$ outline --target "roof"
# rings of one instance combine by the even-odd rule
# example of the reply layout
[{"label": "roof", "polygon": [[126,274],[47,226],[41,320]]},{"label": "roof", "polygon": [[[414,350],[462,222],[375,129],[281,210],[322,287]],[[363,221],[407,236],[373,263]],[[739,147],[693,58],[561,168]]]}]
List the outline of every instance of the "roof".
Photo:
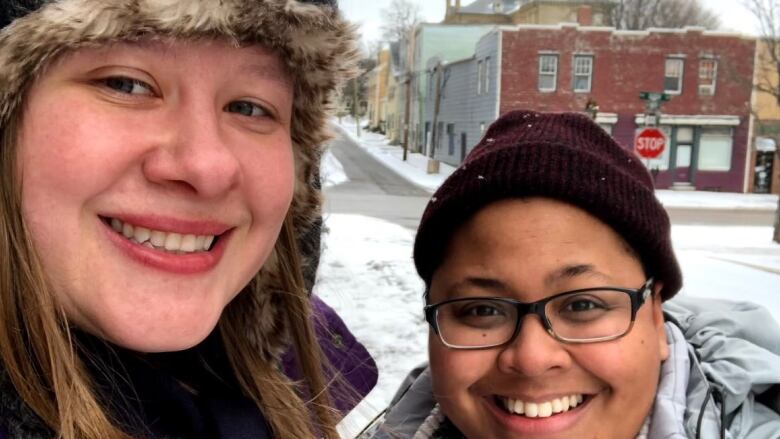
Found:
[{"label": "roof", "polygon": [[[460,12],[465,13],[488,14],[492,14],[496,13],[494,6],[497,0],[476,0],[468,5],[461,7]],[[527,3],[529,0],[502,0],[501,3],[503,3],[501,13],[510,13],[516,10],[523,4]]]}]

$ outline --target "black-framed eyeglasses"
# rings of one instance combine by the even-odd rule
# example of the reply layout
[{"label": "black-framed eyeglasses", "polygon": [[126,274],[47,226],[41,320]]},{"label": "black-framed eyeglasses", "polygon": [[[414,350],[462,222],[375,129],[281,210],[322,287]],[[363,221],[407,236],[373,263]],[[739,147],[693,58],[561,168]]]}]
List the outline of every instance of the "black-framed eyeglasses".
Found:
[{"label": "black-framed eyeglasses", "polygon": [[529,314],[537,314],[548,333],[557,340],[568,343],[592,343],[613,340],[625,335],[632,329],[637,312],[653,291],[653,279],[649,278],[639,289],[611,287],[601,287],[581,289],[560,293],[532,303],[526,303],[503,297],[475,297],[451,299],[424,307],[425,319],[447,347],[458,349],[482,349],[496,347],[512,342],[519,333],[523,318]]}]

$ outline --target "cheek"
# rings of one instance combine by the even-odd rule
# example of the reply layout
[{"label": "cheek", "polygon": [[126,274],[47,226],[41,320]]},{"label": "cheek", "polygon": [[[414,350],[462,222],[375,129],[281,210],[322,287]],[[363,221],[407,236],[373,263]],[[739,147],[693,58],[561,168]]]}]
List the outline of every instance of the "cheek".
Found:
[{"label": "cheek", "polygon": [[482,379],[489,376],[495,365],[495,356],[488,350],[481,351],[477,350],[471,351],[450,349],[441,344],[436,334],[431,334],[429,338],[429,357],[434,389],[434,393],[439,396],[450,396],[454,397],[461,396]]},{"label": "cheek", "polygon": [[283,218],[291,202],[295,185],[295,170],[294,157],[289,136],[280,135],[266,141],[263,148],[253,145],[254,150],[245,151],[239,156],[244,168],[245,181],[249,199],[254,211],[263,213],[264,216],[274,212],[281,215],[273,215]]},{"label": "cheek", "polygon": [[661,359],[658,354],[658,348],[657,339],[648,331],[632,331],[631,336],[624,337],[615,342],[582,346],[584,349],[576,351],[573,356],[580,367],[589,373],[608,385],[613,393],[621,398],[631,399],[635,398],[645,399],[645,395],[653,396],[658,383]]}]

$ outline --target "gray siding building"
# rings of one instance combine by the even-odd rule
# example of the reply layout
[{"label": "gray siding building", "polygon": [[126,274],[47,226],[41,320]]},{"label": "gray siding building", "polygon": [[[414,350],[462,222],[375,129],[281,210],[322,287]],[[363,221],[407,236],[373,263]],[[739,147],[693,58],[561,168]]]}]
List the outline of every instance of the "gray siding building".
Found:
[{"label": "gray siding building", "polygon": [[[435,57],[427,61],[425,74],[426,99],[423,132],[427,154],[445,163],[457,166],[471,149],[478,143],[487,127],[498,117],[500,65],[500,34],[497,29],[486,34],[477,42],[473,56],[447,63]],[[435,113],[437,95],[440,100],[438,116]],[[435,91],[438,82],[440,92]],[[434,124],[437,131],[434,135]],[[432,145],[435,137],[436,144]]]}]

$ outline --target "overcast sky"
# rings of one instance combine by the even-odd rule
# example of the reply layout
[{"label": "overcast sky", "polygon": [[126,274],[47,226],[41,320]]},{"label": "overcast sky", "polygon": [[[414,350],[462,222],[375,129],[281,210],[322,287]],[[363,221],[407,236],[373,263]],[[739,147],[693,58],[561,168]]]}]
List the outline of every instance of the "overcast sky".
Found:
[{"label": "overcast sky", "polygon": [[[349,20],[360,24],[364,41],[380,39],[381,15],[381,10],[390,4],[392,0],[339,0],[339,5]],[[757,34],[756,26],[754,18],[742,5],[742,0],[702,0],[703,4],[719,14],[724,29],[750,34]],[[446,0],[413,0],[420,8],[421,16],[425,22],[440,22],[444,17]],[[462,0],[463,5],[469,4],[470,0]]]}]

